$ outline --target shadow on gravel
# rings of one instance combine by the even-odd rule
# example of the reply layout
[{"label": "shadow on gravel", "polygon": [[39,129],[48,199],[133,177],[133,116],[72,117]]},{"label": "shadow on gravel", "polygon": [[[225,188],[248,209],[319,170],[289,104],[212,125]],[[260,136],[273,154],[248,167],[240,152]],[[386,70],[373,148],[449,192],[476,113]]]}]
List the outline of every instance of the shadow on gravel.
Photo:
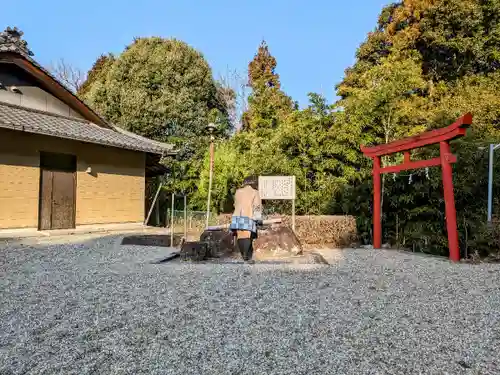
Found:
[{"label": "shadow on gravel", "polygon": [[238,258],[231,257],[219,258],[211,258],[200,261],[186,260],[182,260],[180,252],[174,252],[164,258],[160,258],[149,263],[152,264],[168,264],[177,265],[182,264],[205,265],[254,265],[286,265],[305,264],[328,265],[330,264],[319,254],[313,254],[311,253],[304,256],[300,256],[285,258],[255,260],[253,264],[249,264]]},{"label": "shadow on gravel", "polygon": [[174,234],[173,245],[170,243],[171,241],[170,235],[153,235],[149,234],[147,235],[128,235],[124,237],[121,243],[123,245],[131,245],[148,246],[171,247],[179,246],[181,242],[182,236]]}]

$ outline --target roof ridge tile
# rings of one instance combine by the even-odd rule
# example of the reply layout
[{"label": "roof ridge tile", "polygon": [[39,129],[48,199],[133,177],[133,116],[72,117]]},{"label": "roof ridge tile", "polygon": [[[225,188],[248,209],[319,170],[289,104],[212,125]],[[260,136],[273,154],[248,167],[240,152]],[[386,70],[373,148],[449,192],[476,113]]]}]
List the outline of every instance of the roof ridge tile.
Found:
[{"label": "roof ridge tile", "polygon": [[102,127],[84,120],[59,115],[11,104],[0,102],[0,127],[15,130],[23,131],[74,140],[137,151],[147,152],[162,155],[175,153],[173,145],[155,141],[139,136],[135,137],[116,130]]}]

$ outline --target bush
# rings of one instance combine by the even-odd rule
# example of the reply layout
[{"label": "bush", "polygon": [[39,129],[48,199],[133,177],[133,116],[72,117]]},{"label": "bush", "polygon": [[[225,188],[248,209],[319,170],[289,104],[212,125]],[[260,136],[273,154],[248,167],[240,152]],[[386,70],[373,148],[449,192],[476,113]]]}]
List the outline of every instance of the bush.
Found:
[{"label": "bush", "polygon": [[480,226],[480,227],[471,239],[467,243],[467,256],[474,259],[479,258],[485,258],[494,261],[500,261],[500,226],[498,222],[494,222],[492,225],[484,224]]}]

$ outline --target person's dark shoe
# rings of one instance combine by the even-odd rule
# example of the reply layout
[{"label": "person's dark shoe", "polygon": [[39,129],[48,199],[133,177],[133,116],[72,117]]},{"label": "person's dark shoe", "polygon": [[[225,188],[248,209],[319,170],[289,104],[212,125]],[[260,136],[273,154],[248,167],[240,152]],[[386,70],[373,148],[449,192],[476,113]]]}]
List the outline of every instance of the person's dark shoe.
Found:
[{"label": "person's dark shoe", "polygon": [[250,260],[245,260],[245,263],[250,264],[255,264],[255,261],[252,259],[248,259]]}]

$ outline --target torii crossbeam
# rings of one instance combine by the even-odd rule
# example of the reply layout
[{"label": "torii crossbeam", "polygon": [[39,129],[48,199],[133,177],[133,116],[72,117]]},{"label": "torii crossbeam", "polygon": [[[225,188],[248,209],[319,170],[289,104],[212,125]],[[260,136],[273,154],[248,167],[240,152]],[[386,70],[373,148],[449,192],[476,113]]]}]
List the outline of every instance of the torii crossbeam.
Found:
[{"label": "torii crossbeam", "polygon": [[[437,166],[441,166],[445,205],[445,211],[450,260],[459,262],[460,258],[458,235],[456,220],[456,213],[453,187],[452,168],[451,164],[456,162],[457,158],[451,153],[449,142],[466,134],[466,130],[472,123],[472,115],[467,113],[452,124],[446,127],[425,132],[415,136],[372,147],[361,146],[361,151],[368,157],[373,158],[373,180],[374,188],[373,221],[373,248],[381,248],[382,233],[381,220],[381,174],[398,172],[406,170]],[[411,161],[410,150],[440,143],[440,156],[436,158],[425,160]],[[381,167],[381,157],[401,152],[405,153],[403,163],[395,166]]]}]

